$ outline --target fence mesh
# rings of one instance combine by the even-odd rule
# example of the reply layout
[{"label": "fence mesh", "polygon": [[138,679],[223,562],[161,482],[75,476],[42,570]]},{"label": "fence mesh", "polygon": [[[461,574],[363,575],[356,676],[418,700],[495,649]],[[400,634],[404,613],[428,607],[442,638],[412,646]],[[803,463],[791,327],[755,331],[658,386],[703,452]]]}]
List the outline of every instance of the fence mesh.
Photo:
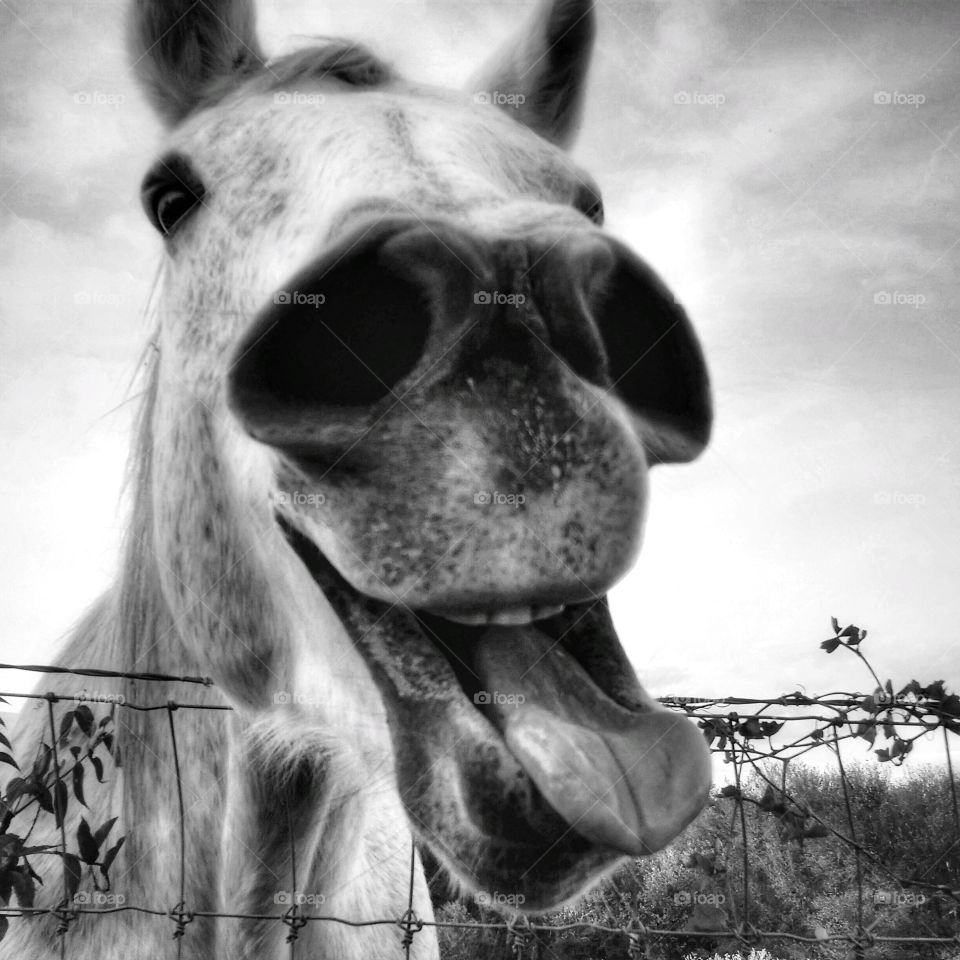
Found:
[{"label": "fence mesh", "polygon": [[[837,636],[821,645],[830,653],[842,646],[863,660],[877,683],[873,693],[835,691],[814,697],[800,692],[774,697],[664,697],[660,703],[695,720],[731,775],[714,792],[713,811],[730,818],[725,830],[713,833],[713,844],[688,849],[682,865],[693,886],[673,895],[673,905],[687,915],[680,926],[658,925],[636,890],[608,882],[588,897],[584,907],[536,919],[509,912],[439,911],[434,920],[422,919],[414,910],[415,847],[411,846],[409,890],[405,910],[394,916],[355,921],[302,908],[298,902],[274,913],[254,914],[192,910],[185,893],[188,861],[179,739],[185,710],[230,711],[228,706],[190,701],[114,702],[97,722],[86,695],[0,693],[0,698],[29,700],[46,709],[49,740],[39,746],[28,777],[20,771],[7,782],[1,802],[0,885],[0,935],[20,917],[51,914],[57,919],[61,957],[70,957],[71,924],[82,914],[137,913],[163,919],[171,925],[171,956],[180,957],[193,920],[217,918],[274,921],[295,958],[299,932],[308,924],[323,923],[351,926],[396,925],[402,930],[401,947],[406,957],[424,927],[435,927],[442,939],[456,931],[499,935],[505,957],[593,956],[570,952],[579,934],[603,938],[604,958],[682,956],[701,945],[705,950],[805,945],[814,956],[841,956],[834,948],[846,946],[846,957],[887,958],[891,945],[914,950],[908,956],[960,956],[960,816],[951,749],[960,730],[960,700],[939,681],[924,685],[914,680],[897,690],[890,681],[881,682],[858,649],[865,632],[833,623]],[[78,769],[92,763],[99,781],[102,771],[95,748],[113,749],[112,720],[123,710],[165,712],[176,773],[177,810],[178,902],[86,907],[78,896],[81,864],[96,865],[105,879],[123,840],[102,853],[112,821],[90,836],[78,835],[79,853],[71,852],[64,822],[70,789],[78,790]],[[878,853],[861,833],[864,828],[841,745],[846,741],[866,741],[879,763],[901,766],[922,737],[941,739],[944,751],[942,794],[931,801],[944,817],[938,849],[927,853],[925,869],[901,870]],[[803,929],[773,929],[761,922],[771,914],[761,888],[770,883],[756,859],[772,835],[770,824],[778,839],[802,856],[804,845],[832,842],[852,866],[854,912],[845,925],[824,923]],[[4,880],[3,871],[18,862],[10,840],[12,820],[33,805],[57,818],[63,865],[63,898],[55,908],[33,908],[32,882]],[[830,757],[843,792],[840,823],[794,789],[791,763],[815,751]],[[211,686],[210,678],[0,663],[0,669]],[[62,756],[72,724],[88,736],[87,752],[71,747],[72,760]],[[910,908],[909,932],[887,930],[891,916],[906,916],[885,908]],[[73,701],[76,705],[57,724],[54,704]],[[291,848],[292,890],[297,891],[296,851]],[[20,759],[0,752],[0,760],[14,768]]]}]

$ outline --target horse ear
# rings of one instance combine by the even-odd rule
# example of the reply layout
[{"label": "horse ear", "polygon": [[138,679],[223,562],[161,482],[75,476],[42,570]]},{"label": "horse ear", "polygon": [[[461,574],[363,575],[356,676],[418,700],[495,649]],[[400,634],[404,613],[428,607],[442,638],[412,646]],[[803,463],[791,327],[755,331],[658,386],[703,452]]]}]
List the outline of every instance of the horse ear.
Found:
[{"label": "horse ear", "polygon": [[595,35],[595,18],[593,0],[545,0],[536,11],[533,21],[515,40],[488,62],[468,87],[477,99],[495,103],[549,141],[565,147],[573,140],[579,126],[585,83]]},{"label": "horse ear", "polygon": [[183,120],[216,82],[233,75],[249,72],[262,66],[263,60],[256,36],[254,0],[133,0],[128,27],[128,45],[137,77],[159,115],[171,126]]}]

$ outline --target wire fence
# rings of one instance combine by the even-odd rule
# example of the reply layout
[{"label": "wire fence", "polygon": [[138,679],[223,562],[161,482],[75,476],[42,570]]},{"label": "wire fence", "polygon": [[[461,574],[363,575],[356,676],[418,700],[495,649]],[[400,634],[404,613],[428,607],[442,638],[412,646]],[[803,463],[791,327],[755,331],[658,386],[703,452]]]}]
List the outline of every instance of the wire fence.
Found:
[{"label": "wire fence", "polygon": [[[675,895],[672,907],[687,913],[682,925],[657,925],[638,894],[607,883],[589,896],[589,907],[534,919],[515,913],[467,915],[464,911],[426,921],[414,911],[415,847],[411,846],[407,907],[395,916],[356,921],[303,909],[299,902],[270,914],[193,910],[187,898],[188,856],[178,733],[183,710],[230,711],[228,706],[186,700],[144,704],[114,697],[105,717],[95,718],[87,695],[0,693],[0,698],[32,700],[46,709],[49,740],[40,744],[25,775],[11,754],[0,752],[0,761],[16,768],[0,799],[0,900],[0,937],[17,918],[51,914],[57,921],[60,957],[70,957],[71,927],[79,916],[135,912],[169,921],[172,954],[180,958],[190,923],[199,918],[274,921],[295,959],[299,933],[307,924],[324,923],[356,927],[397,925],[405,957],[425,927],[434,927],[442,939],[453,931],[498,934],[510,958],[567,957],[578,935],[604,938],[604,958],[683,956],[680,950],[802,946],[815,955],[863,958],[886,957],[885,948],[895,945],[916,951],[909,956],[960,955],[960,813],[950,745],[960,732],[960,697],[949,693],[941,681],[923,685],[914,680],[897,690],[890,681],[881,682],[858,649],[866,632],[834,623],[836,636],[822,645],[829,654],[842,646],[864,661],[877,684],[872,694],[836,691],[813,697],[799,692],[770,698],[728,697],[664,697],[660,702],[698,722],[714,753],[722,756],[733,776],[714,793],[714,809],[731,815],[724,836],[689,852],[683,866],[695,886]],[[65,823],[71,791],[82,802],[83,768],[92,766],[99,782],[104,769],[98,751],[114,752],[114,721],[118,710],[165,712],[175,769],[178,810],[178,900],[172,905],[144,904],[86,905],[79,890],[82,867],[96,868],[108,890],[110,869],[124,838],[105,848],[114,821],[78,832],[76,848],[68,841]],[[944,746],[943,823],[938,849],[923,870],[900,871],[866,842],[841,747],[845,741],[867,741],[880,764],[902,765],[920,738],[941,737]],[[833,842],[853,861],[854,913],[844,928],[820,924],[802,931],[764,927],[763,879],[755,862],[760,815],[774,825],[780,840],[802,851],[805,844]],[[817,803],[795,793],[790,780],[791,763],[814,751],[830,753],[842,788],[841,822],[834,822]],[[38,876],[30,864],[31,853],[56,852],[63,861],[63,897],[54,908],[33,907],[33,893]],[[0,663],[0,669],[153,682],[212,685],[210,678]],[[14,820],[35,805],[33,825],[43,811],[54,816],[59,830],[59,848],[41,850],[10,830]],[[892,914],[877,907],[913,906],[909,932],[885,930]],[[76,703],[56,721],[55,703]],[[881,901],[869,885],[880,878],[885,885]],[[70,761],[61,756],[79,732],[84,744],[69,746]],[[0,743],[13,753],[9,740],[0,732]],[[299,889],[294,865],[291,890]]]}]

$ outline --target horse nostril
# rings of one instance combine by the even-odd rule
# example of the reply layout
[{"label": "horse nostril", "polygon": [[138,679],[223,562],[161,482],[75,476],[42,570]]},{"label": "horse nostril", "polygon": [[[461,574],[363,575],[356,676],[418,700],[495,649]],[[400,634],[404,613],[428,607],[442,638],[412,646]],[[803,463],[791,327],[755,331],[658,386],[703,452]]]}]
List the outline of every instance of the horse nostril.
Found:
[{"label": "horse nostril", "polygon": [[703,449],[709,436],[712,417],[707,369],[697,338],[685,313],[654,272],[623,244],[596,232],[570,236],[554,246],[537,267],[538,286],[549,305],[550,336],[553,346],[575,372],[592,383],[611,389],[633,414],[638,432],[655,463],[690,460]]},{"label": "horse nostril", "polygon": [[413,274],[390,269],[390,260],[382,255],[382,247],[393,231],[379,230],[357,242],[355,238],[304,269],[272,297],[274,301],[263,310],[238,347],[229,378],[230,403],[243,420],[281,411],[286,415],[321,407],[366,407],[381,401],[419,363],[430,328],[429,293]]},{"label": "horse nostril", "polygon": [[704,449],[712,429],[712,409],[708,373],[700,344],[686,313],[653,270],[624,246],[611,240],[617,255],[615,265],[601,288],[594,294],[592,315],[605,347],[607,372],[614,389],[635,416],[647,450],[659,462],[683,462],[694,458]]}]

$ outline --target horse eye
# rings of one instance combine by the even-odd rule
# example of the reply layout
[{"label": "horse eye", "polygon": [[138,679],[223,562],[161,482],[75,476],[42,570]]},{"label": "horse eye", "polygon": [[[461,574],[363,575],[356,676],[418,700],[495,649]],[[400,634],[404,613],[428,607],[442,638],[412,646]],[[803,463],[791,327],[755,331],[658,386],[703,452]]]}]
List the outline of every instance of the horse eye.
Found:
[{"label": "horse eye", "polygon": [[144,180],[141,190],[143,206],[152,224],[165,237],[169,237],[202,202],[205,194],[204,187],[187,160],[179,155],[171,155],[157,162]]},{"label": "horse eye", "polygon": [[605,217],[604,206],[601,198],[597,196],[594,201],[583,213],[599,226],[603,225]]},{"label": "horse eye", "polygon": [[574,206],[597,225],[602,226],[604,222],[604,207],[602,199],[598,190],[587,184],[581,184],[578,194],[574,201]]}]

